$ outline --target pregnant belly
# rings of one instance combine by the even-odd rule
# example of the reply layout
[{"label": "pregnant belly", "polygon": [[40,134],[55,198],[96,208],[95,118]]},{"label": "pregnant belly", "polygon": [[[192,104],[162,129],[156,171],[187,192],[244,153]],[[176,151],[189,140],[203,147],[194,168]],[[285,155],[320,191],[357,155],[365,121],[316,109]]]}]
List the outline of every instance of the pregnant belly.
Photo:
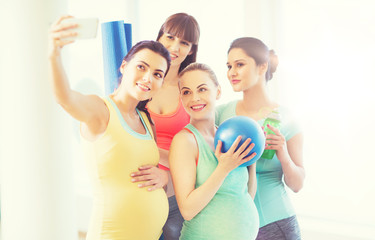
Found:
[{"label": "pregnant belly", "polygon": [[92,228],[100,229],[98,233],[102,238],[107,237],[113,239],[143,239],[153,239],[159,236],[162,228],[166,221],[168,214],[168,201],[165,193],[163,189],[159,189],[151,192],[149,192],[144,189],[136,189],[132,191],[117,192],[112,194],[104,194],[100,197],[94,200],[94,209],[91,227]]}]

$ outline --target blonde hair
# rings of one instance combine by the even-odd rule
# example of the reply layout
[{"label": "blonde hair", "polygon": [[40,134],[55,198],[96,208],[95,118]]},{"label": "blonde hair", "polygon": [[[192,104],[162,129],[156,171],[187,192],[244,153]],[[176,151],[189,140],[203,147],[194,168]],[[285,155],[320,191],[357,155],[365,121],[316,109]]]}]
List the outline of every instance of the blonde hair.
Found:
[{"label": "blonde hair", "polygon": [[[185,73],[198,70],[199,71],[201,71],[207,73],[215,85],[215,86],[219,86],[219,83],[217,79],[216,75],[213,71],[208,65],[201,63],[199,63],[195,62],[190,64],[178,74],[180,79]],[[179,83],[180,85],[180,82]]]}]

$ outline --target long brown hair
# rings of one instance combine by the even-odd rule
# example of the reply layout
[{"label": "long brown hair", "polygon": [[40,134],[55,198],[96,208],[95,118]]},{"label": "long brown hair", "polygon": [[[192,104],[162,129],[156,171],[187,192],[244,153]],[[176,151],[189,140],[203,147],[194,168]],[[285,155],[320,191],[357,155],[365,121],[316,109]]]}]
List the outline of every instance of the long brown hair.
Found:
[{"label": "long brown hair", "polygon": [[163,24],[160,29],[156,40],[158,41],[164,33],[167,33],[187,41],[192,43],[192,49],[191,47],[192,54],[188,55],[184,61],[180,64],[179,73],[187,66],[191,63],[196,62],[197,53],[198,49],[198,45],[200,34],[200,29],[198,23],[194,17],[185,13],[176,13],[167,18]]}]

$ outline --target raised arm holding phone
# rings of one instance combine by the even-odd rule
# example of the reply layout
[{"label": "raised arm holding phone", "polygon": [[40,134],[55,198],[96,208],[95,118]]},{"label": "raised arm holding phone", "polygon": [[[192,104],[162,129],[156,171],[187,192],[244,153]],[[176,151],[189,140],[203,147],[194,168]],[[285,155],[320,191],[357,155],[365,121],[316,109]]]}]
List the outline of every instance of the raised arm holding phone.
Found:
[{"label": "raised arm holding phone", "polygon": [[61,52],[64,47],[74,42],[75,38],[79,36],[79,24],[70,16],[62,16],[50,27],[49,38],[49,65],[51,84],[56,100],[64,109],[70,115],[81,123],[80,132],[86,156],[86,162],[91,182],[93,186],[93,211],[87,236],[87,240],[108,239],[114,240],[135,239],[158,239],[168,215],[168,202],[167,197],[163,189],[148,191],[132,183],[130,174],[143,165],[157,165],[159,161],[159,151],[154,140],[153,127],[148,112],[143,108],[147,103],[161,87],[165,76],[168,72],[170,64],[170,55],[167,49],[161,44],[155,41],[142,41],[133,46],[124,58],[120,68],[122,74],[121,83],[117,90],[108,96],[102,97],[95,95],[85,95],[71,89],[61,58]]}]

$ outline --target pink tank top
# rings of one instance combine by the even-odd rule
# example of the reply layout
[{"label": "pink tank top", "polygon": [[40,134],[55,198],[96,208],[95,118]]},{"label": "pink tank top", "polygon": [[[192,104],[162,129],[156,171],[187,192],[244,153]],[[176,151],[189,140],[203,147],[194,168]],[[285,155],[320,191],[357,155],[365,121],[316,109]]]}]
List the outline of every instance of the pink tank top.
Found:
[{"label": "pink tank top", "polygon": [[[155,125],[157,140],[157,146],[162,149],[169,150],[172,140],[175,134],[176,134],[186,126],[190,121],[190,116],[186,112],[182,105],[181,99],[177,108],[175,112],[170,114],[165,115],[159,114],[153,112],[148,109],[152,119]],[[159,167],[163,169],[169,170],[169,169],[159,163]]]}]

